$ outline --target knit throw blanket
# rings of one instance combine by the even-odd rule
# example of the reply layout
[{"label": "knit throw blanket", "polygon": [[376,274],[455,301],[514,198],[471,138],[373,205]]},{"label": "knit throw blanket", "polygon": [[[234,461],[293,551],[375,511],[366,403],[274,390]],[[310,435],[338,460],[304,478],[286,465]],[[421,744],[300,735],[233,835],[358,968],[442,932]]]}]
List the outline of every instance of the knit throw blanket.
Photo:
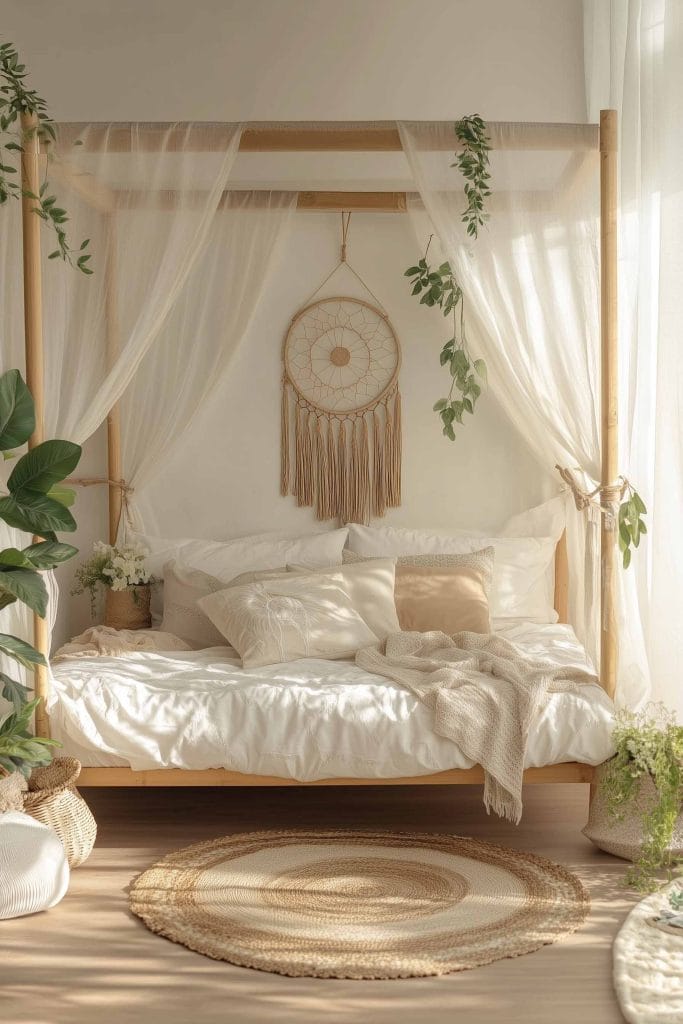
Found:
[{"label": "knit throw blanket", "polygon": [[548,693],[575,690],[582,685],[598,683],[595,676],[587,670],[528,659],[515,644],[498,636],[463,632],[450,636],[437,632],[404,632],[390,635],[382,645],[360,649],[355,662],[365,670],[388,678],[405,686],[433,711],[435,732],[453,741],[468,758],[482,766],[485,775],[484,802],[487,809],[518,824],[522,813],[522,781],[529,730]]}]

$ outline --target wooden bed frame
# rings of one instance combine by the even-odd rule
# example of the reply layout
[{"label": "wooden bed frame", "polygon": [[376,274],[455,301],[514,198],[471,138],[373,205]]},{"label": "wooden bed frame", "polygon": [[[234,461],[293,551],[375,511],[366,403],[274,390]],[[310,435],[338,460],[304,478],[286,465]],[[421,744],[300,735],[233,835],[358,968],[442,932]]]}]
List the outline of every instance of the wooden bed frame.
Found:
[{"label": "wooden bed frame", "polygon": [[[530,150],[576,150],[576,160],[569,163],[568,176],[583,173],[583,151],[600,151],[601,396],[601,487],[606,490],[618,477],[617,412],[617,112],[604,109],[599,125],[525,124],[515,135],[515,148]],[[127,767],[83,768],[79,784],[89,786],[331,786],[480,784],[484,779],[481,766],[412,777],[392,778],[337,778],[305,782],[277,777],[248,775],[224,769],[193,770],[169,769],[135,771]],[[254,123],[242,132],[240,152],[394,152],[403,150],[395,123],[353,124]],[[22,202],[26,379],[35,401],[37,426],[28,445],[32,447],[44,440],[44,396],[40,219],[32,212],[33,201],[25,197]],[[617,641],[615,607],[616,535],[603,518],[601,534],[600,682],[610,697],[615,693],[617,668]],[[408,208],[405,192],[342,192],[310,191],[299,193],[298,209],[403,212]],[[107,417],[109,524],[110,542],[115,542],[122,509],[123,467],[121,457],[120,409],[115,405]],[[53,165],[52,174],[64,178],[94,209],[116,221],[117,191],[91,177],[72,175],[67,165]],[[524,777],[526,783],[592,783],[593,767],[572,762],[526,770]],[[22,154],[22,185],[25,192],[38,194],[44,157],[35,134]],[[565,536],[558,543],[555,564],[555,606],[561,622],[567,622],[568,565]],[[47,709],[48,673],[40,668],[35,673],[35,694],[43,699],[36,715],[36,732],[43,736],[50,736]],[[107,288],[107,346],[113,357],[118,348],[118,326],[114,287]],[[34,620],[34,646],[48,655],[47,623],[36,616]],[[110,134],[110,146],[123,153],[130,147],[130,133],[125,125]],[[216,125],[214,142],[210,128],[203,133],[203,147],[207,152],[221,147],[225,133]],[[143,124],[137,128],[151,151],[158,143],[158,125],[146,135]],[[33,115],[22,115],[22,125],[27,130],[35,126]],[[83,125],[62,125],[62,131],[79,134]],[[111,259],[104,263],[112,281],[116,266]],[[97,142],[91,131],[86,146]],[[186,136],[179,132],[178,147]],[[173,205],[171,192],[166,200]],[[144,191],[138,201],[144,204]]]}]

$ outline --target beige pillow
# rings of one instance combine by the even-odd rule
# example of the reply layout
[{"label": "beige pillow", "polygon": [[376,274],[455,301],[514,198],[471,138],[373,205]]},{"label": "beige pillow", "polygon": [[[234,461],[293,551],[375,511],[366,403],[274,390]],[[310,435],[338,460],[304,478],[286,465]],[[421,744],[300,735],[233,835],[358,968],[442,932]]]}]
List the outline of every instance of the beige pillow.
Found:
[{"label": "beige pillow", "polygon": [[289,571],[319,576],[336,575],[341,577],[343,588],[348,592],[353,607],[372,631],[380,640],[384,640],[389,634],[400,631],[394,598],[395,574],[396,559],[377,559],[333,568],[309,569],[300,565],[288,565]]},{"label": "beige pillow", "polygon": [[302,658],[316,658],[335,659],[353,656],[359,648],[376,643],[378,639],[354,609],[348,593],[343,587],[341,574],[327,574],[323,576],[289,574],[286,578],[273,579],[225,589],[200,599],[199,606],[237,650],[246,668],[293,661]]},{"label": "beige pillow", "polygon": [[[474,552],[462,553],[430,553],[401,555],[394,558],[396,566],[418,566],[436,568],[471,568],[481,573],[486,589],[487,597],[490,597],[494,574],[495,547],[489,546]],[[378,560],[380,556],[369,556],[361,555],[348,549],[343,550],[343,561],[345,565],[355,565],[365,562]]]},{"label": "beige pillow", "polygon": [[419,565],[396,565],[395,600],[398,617],[402,630],[424,632],[438,630],[449,635],[464,631],[479,633],[490,633],[490,614],[485,577],[481,570],[469,566],[447,567],[434,567]]},{"label": "beige pillow", "polygon": [[183,640],[195,649],[227,645],[224,637],[196,604],[199,599],[224,588],[225,584],[211,575],[200,570],[188,568],[177,561],[172,561],[164,565],[163,617],[160,628],[164,632],[170,633]]}]

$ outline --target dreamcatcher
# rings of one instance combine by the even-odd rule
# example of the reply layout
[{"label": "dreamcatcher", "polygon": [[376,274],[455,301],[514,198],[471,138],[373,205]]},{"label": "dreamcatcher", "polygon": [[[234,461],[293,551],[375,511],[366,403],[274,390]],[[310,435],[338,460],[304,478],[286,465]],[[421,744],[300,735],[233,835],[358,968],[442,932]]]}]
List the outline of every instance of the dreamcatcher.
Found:
[{"label": "dreamcatcher", "polygon": [[398,339],[378,300],[345,258],[350,215],[342,215],[342,245],[340,262],[314,293],[313,299],[343,264],[357,278],[377,305],[351,297],[335,297],[309,302],[293,317],[283,345],[281,493],[295,495],[299,506],[314,506],[317,519],[340,517],[343,522],[364,522],[401,503],[401,403],[398,381],[401,355]]}]

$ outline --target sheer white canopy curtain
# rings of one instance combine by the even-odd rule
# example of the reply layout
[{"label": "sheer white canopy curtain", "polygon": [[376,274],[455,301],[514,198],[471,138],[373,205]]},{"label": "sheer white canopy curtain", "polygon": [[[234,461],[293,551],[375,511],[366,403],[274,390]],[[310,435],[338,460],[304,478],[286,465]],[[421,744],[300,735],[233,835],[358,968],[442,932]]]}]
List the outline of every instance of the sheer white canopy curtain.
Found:
[{"label": "sheer white canopy curtain", "polygon": [[681,283],[683,279],[683,4],[678,0],[585,0],[586,76],[589,117],[601,106],[616,107],[620,116],[619,351],[622,416],[620,443],[625,473],[636,483],[648,508],[648,535],[634,562],[640,610],[653,684],[653,696],[675,710],[683,724],[683,691],[680,669],[683,659],[683,537],[681,522],[683,507],[683,344],[681,340]]},{"label": "sheer white canopy curtain", "polygon": [[297,206],[297,192],[226,192],[213,221],[206,244],[177,299],[156,343],[147,352],[123,397],[121,410],[122,458],[125,479],[131,488],[125,525],[140,529],[154,525],[154,509],[144,503],[144,488],[163,468],[164,462],[197,413],[221,382],[261,299],[280,246],[286,236]]},{"label": "sheer white canopy curtain", "polygon": [[[490,220],[476,240],[468,239],[462,219],[464,200],[461,175],[452,166],[456,142],[452,124],[401,123],[398,127],[421,201],[410,205],[420,244],[424,247],[432,229],[464,292],[469,345],[474,355],[486,360],[490,392],[550,474],[557,464],[580,472],[590,491],[600,477],[599,193],[598,153],[586,148],[579,131],[574,141],[567,135],[566,151],[527,151],[515,136],[523,130],[513,125],[496,128],[492,136]],[[570,498],[567,502],[567,534],[570,570],[569,617],[596,664],[598,660],[599,556],[599,513],[577,513]],[[647,693],[647,676],[639,634],[639,624],[628,582],[622,573],[620,664],[617,697],[621,702],[636,703]]]}]

